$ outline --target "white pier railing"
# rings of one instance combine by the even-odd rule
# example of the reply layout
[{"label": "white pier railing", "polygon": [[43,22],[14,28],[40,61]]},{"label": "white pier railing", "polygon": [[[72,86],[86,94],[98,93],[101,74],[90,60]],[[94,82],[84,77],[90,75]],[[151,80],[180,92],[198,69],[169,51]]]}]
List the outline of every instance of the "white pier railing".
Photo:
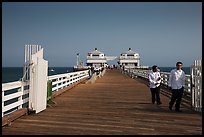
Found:
[{"label": "white pier railing", "polygon": [[73,84],[79,81],[84,78],[88,78],[89,76],[89,70],[84,70],[86,71],[81,71],[68,73],[55,75],[49,76],[48,75],[48,80],[51,80],[52,82],[52,92],[57,92],[57,91]]},{"label": "white pier railing", "polygon": [[[25,107],[22,105],[24,105],[29,102],[28,96],[29,90],[29,86],[28,82],[17,81],[15,82],[11,82],[2,84],[2,117],[6,114],[12,113],[13,112],[19,109]],[[11,92],[10,94],[8,93]],[[13,103],[10,103],[11,102]]]},{"label": "white pier railing", "polygon": [[[148,79],[149,70],[135,69],[131,69],[127,71],[132,74],[133,74],[132,76],[133,78],[133,76],[138,77],[138,76],[143,78]],[[161,76],[161,83],[166,86],[168,86],[168,81],[170,73],[164,72],[160,72]],[[185,89],[184,90],[189,93],[191,93],[191,77],[190,75],[186,75]]]},{"label": "white pier railing", "polygon": [[[11,113],[21,108],[25,108],[28,107],[29,97],[29,81],[25,82],[21,81],[14,81],[16,82],[3,83],[2,86],[2,117]],[[81,79],[88,78],[89,76],[89,70],[84,70],[86,71],[81,71],[68,73],[49,76],[48,76],[47,80],[51,80],[52,82],[52,92],[56,92],[59,90],[69,86],[81,80]]]}]

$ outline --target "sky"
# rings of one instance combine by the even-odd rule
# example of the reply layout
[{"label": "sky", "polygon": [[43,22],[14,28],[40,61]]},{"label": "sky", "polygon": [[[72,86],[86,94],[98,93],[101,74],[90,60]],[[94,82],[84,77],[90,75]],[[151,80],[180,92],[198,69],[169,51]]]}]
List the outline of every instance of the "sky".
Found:
[{"label": "sky", "polygon": [[[26,44],[32,44],[41,45],[44,50],[44,59],[48,61],[48,67],[73,67],[76,63],[76,54],[80,53],[80,60],[86,63],[86,57],[88,52],[92,51],[96,48],[108,56],[119,56],[122,52],[126,51],[130,48],[140,54],[140,64],[150,66],[155,64],[161,67],[174,67],[177,61],[183,62],[183,66],[189,67],[196,59],[202,59],[202,2],[48,2],[2,2],[2,67],[22,67],[24,63],[24,49]],[[108,63],[116,63],[116,61],[112,61]]]}]

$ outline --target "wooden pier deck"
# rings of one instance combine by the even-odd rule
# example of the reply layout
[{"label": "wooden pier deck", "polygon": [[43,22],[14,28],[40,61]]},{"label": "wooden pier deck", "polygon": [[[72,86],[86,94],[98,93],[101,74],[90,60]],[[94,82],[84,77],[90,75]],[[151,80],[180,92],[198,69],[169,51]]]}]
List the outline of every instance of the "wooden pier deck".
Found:
[{"label": "wooden pier deck", "polygon": [[56,104],[37,114],[34,114],[23,116],[16,120],[9,126],[2,127],[2,135],[11,134],[38,134],[45,135],[49,134],[68,135],[96,135],[100,134],[105,135],[112,135],[116,134],[121,135],[129,134],[138,135],[174,135],[178,134],[189,135],[202,135],[202,115],[195,112],[181,105],[182,112],[176,112],[168,110],[168,106],[169,98],[161,94],[161,100],[164,104],[158,105],[151,103],[151,95],[148,87],[139,80],[132,79],[122,74],[117,70],[107,70],[104,76],[96,80],[95,84],[80,84],[53,99],[56,103]]}]

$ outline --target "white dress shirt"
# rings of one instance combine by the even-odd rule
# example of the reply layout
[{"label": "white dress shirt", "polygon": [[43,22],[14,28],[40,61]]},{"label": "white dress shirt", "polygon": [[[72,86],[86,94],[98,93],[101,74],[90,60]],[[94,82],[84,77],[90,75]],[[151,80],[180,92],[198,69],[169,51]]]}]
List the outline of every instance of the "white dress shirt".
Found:
[{"label": "white dress shirt", "polygon": [[[150,88],[155,88],[158,87],[160,84],[161,83],[161,76],[160,76],[160,72],[157,71],[157,72],[150,71],[150,73],[149,73],[149,82],[150,82]],[[156,84],[156,83],[159,83],[159,84]],[[158,79],[158,78],[160,78]],[[156,85],[155,85],[156,84]]]},{"label": "white dress shirt", "polygon": [[184,71],[180,69],[181,70],[173,69],[170,73],[168,86],[172,88],[173,89],[178,89],[182,88],[182,85],[184,88],[185,84],[185,72]]}]

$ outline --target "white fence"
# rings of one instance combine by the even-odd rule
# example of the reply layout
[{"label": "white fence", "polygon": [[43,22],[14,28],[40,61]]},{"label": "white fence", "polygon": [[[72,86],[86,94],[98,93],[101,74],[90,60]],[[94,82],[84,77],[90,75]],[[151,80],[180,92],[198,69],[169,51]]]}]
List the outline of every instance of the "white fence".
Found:
[{"label": "white fence", "polygon": [[[134,69],[129,71],[128,72],[132,74],[132,77],[138,77],[138,76],[143,78],[148,79],[149,70]],[[170,73],[164,72],[160,72],[161,76],[161,83],[166,86],[168,86],[168,81]],[[183,90],[189,93],[191,93],[191,77],[190,75],[186,75],[185,89]]]},{"label": "white fence", "polygon": [[[19,109],[24,107],[28,107],[29,97],[29,81],[25,82],[21,81],[14,81],[16,82],[3,83],[2,86],[2,117],[11,113]],[[61,89],[71,85],[80,80],[84,78],[88,78],[89,76],[88,70],[84,70],[86,71],[81,71],[68,73],[56,75],[48,76],[47,80],[51,80],[52,82],[52,92],[56,92]]]},{"label": "white fence", "polygon": [[[24,104],[28,103],[29,99],[28,97],[29,89],[29,83],[27,82],[15,81],[17,82],[13,82],[2,84],[2,117],[6,114],[8,114],[17,110],[23,107]],[[9,103],[9,102],[13,102],[14,103]],[[10,94],[8,93],[11,92]]]},{"label": "white fence", "polygon": [[52,81],[52,92],[55,92],[66,87],[75,83],[79,81],[84,78],[88,78],[89,76],[89,70],[84,70],[86,71],[81,71],[68,73],[62,74],[54,75],[47,77],[49,78],[47,79]]}]

